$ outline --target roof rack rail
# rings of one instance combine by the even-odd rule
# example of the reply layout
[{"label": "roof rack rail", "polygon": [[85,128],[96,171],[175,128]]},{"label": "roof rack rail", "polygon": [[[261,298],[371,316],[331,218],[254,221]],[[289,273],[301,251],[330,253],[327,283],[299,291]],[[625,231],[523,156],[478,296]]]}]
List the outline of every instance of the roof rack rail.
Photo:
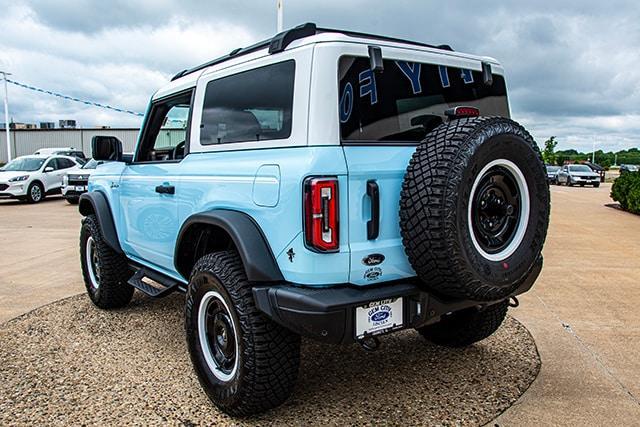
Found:
[{"label": "roof rack rail", "polygon": [[286,47],[291,43],[296,40],[317,34],[317,26],[313,23],[306,23],[280,33],[273,37],[270,42],[269,49],[270,54],[278,53],[285,50]]},{"label": "roof rack rail", "polygon": [[259,42],[253,45],[243,48],[238,48],[233,50],[228,54],[192,68],[183,70],[177,73],[171,80],[172,81],[184,76],[231,59],[235,57],[251,53],[268,47],[269,54],[275,54],[283,51],[294,41],[314,35],[322,33],[337,33],[354,37],[408,44],[442,50],[454,51],[449,45],[432,45],[424,43],[397,38],[344,30],[325,28],[319,28],[313,23],[306,23],[276,34],[273,38]]},{"label": "roof rack rail", "polygon": [[454,50],[448,45],[433,45],[425,43],[392,37],[352,31],[335,29],[325,28],[317,28],[317,33],[338,33],[353,37],[384,41],[400,43],[404,44],[408,44],[436,49],[452,51]]}]

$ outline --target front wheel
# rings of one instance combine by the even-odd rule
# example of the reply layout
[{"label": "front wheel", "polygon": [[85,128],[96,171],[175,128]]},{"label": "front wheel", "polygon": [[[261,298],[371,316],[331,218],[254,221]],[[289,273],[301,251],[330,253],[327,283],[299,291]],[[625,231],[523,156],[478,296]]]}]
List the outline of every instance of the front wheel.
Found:
[{"label": "front wheel", "polygon": [[601,184],[597,182],[593,184],[594,188],[598,188],[600,185]]},{"label": "front wheel", "polygon": [[506,316],[508,308],[508,299],[499,303],[491,305],[482,309],[474,307],[451,313],[446,315],[437,323],[416,329],[424,338],[438,345],[450,347],[465,347],[488,337],[494,333],[502,323]]},{"label": "front wheel", "polygon": [[267,318],[255,306],[251,289],[238,254],[232,250],[205,255],[194,266],[190,279],[185,311],[185,325],[188,346],[192,362],[200,383],[210,399],[219,408],[231,416],[246,416],[260,413],[280,405],[290,396],[296,383],[300,358],[300,337]]},{"label": "front wheel", "polygon": [[28,203],[38,203],[44,199],[44,189],[42,185],[38,182],[34,182],[29,185],[27,192],[26,199]]},{"label": "front wheel", "polygon": [[65,197],[65,200],[70,204],[75,205],[79,203],[79,198],[77,197]]},{"label": "front wheel", "polygon": [[105,309],[119,308],[127,305],[133,296],[134,290],[127,282],[131,275],[127,260],[125,256],[116,252],[104,242],[98,221],[95,215],[89,215],[83,220],[80,237],[80,246],[81,268],[88,295],[94,304],[99,307]]}]

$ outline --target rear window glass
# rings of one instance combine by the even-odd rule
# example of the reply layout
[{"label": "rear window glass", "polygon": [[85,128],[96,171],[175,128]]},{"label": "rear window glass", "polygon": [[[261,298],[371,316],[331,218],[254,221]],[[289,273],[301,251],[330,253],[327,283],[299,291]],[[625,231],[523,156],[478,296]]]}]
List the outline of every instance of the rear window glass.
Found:
[{"label": "rear window glass", "polygon": [[376,73],[371,72],[369,58],[364,57],[342,56],[339,63],[339,117],[341,125],[341,138],[343,142],[418,142],[425,138],[426,134],[445,120],[444,111],[453,106],[470,106],[479,108],[481,115],[509,117],[509,112],[504,78],[493,73],[493,83],[490,87],[483,83],[481,72],[431,64],[390,60],[384,60],[384,71]]},{"label": "rear window glass", "polygon": [[202,115],[201,144],[205,145],[280,139],[287,139],[291,133],[295,64],[293,60],[279,63],[247,71],[209,82],[206,88]]}]

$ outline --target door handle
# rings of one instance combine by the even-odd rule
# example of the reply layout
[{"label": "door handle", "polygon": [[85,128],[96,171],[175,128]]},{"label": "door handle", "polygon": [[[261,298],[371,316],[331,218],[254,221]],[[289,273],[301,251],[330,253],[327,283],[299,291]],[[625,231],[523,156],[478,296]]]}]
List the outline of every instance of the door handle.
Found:
[{"label": "door handle", "polygon": [[380,212],[379,189],[378,185],[375,180],[368,180],[367,185],[366,192],[369,197],[371,201],[371,219],[367,223],[367,239],[372,240],[376,239],[379,235],[379,220]]},{"label": "door handle", "polygon": [[162,194],[175,194],[175,186],[171,185],[164,184],[155,187],[155,192]]}]

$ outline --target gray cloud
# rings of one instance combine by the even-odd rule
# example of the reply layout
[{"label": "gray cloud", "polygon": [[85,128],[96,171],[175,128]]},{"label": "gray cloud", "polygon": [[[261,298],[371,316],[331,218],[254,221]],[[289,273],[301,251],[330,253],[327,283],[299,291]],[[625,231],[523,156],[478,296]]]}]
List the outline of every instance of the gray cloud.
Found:
[{"label": "gray cloud", "polygon": [[[603,149],[616,149],[640,145],[640,60],[638,56],[640,41],[640,9],[635,1],[566,1],[507,2],[497,1],[472,2],[457,0],[448,2],[336,0],[311,1],[285,0],[285,24],[289,27],[309,20],[325,26],[391,35],[433,43],[448,43],[456,49],[495,57],[505,65],[513,116],[527,126],[539,142],[555,134],[562,148],[590,149],[594,136]],[[275,30],[275,0],[197,1],[142,0],[105,2],[73,0],[62,3],[43,0],[17,1],[0,0],[2,35],[0,39],[0,68],[10,68],[16,79],[77,96],[136,110],[143,110],[150,95],[174,72],[272,35]],[[137,125],[138,119],[43,97],[12,87],[12,116],[18,121],[34,121],[46,118],[76,117],[84,124]]]}]

